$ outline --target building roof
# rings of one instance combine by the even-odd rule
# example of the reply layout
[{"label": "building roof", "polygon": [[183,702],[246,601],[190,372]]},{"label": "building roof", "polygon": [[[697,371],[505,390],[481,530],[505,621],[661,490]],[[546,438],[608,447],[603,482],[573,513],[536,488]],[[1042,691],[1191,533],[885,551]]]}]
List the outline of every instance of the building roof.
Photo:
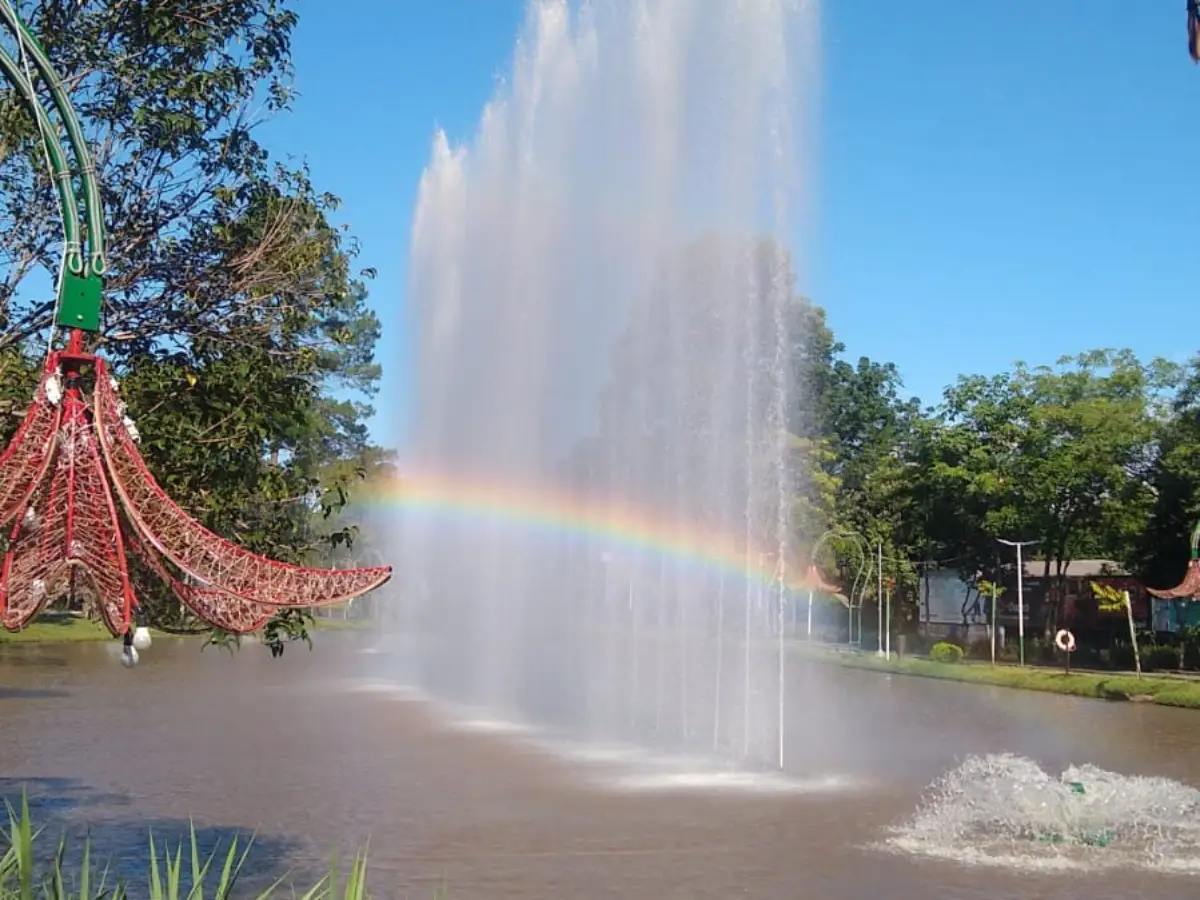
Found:
[{"label": "building roof", "polygon": [[[1063,574],[1070,578],[1105,577],[1128,577],[1129,573],[1118,563],[1110,560],[1096,559],[1071,560],[1066,567]],[[1045,560],[1025,560],[1023,566],[1025,579],[1037,579],[1043,576],[1045,569]],[[1051,578],[1057,574],[1056,562],[1051,561],[1050,568]]]}]

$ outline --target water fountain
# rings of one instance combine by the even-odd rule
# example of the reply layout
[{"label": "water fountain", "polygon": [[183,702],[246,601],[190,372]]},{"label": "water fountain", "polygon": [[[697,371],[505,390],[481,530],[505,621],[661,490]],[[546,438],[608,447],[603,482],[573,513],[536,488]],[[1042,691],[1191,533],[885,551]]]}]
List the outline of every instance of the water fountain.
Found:
[{"label": "water fountain", "polygon": [[1010,868],[1047,869],[1141,868],[1200,873],[1200,790],[1166,778],[1126,776],[1090,765],[1072,766],[1056,777],[1031,760],[1006,753],[969,758],[934,784],[913,819],[897,828],[887,842],[893,849],[924,856]]},{"label": "water fountain", "polygon": [[[439,132],[420,186],[411,242],[409,295],[417,332],[416,397],[408,476],[516,492],[507,509],[466,499],[405,516],[398,552],[422,652],[417,678],[435,695],[554,727],[591,742],[614,741],[777,766],[783,764],[781,650],[787,580],[801,571],[789,516],[793,486],[787,435],[800,408],[792,356],[809,308],[796,298],[795,273],[804,261],[782,247],[802,244],[809,101],[816,70],[816,0],[698,4],[673,0],[615,0],[576,8],[564,2],[531,2],[511,69],[468,144],[455,146]],[[545,489],[559,500],[534,500]]]}]

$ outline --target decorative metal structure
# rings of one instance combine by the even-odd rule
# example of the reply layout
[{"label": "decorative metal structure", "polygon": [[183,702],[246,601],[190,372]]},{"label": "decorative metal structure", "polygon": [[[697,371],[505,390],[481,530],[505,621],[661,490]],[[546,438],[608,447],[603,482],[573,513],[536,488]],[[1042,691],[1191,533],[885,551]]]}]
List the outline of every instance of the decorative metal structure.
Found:
[{"label": "decorative metal structure", "polygon": [[1200,0],[1187,0],[1187,17],[1188,51],[1193,62],[1200,63]]},{"label": "decorative metal structure", "polygon": [[[55,325],[68,333],[66,350],[49,350],[33,402],[17,432],[0,457],[0,528],[9,529],[0,573],[0,624],[12,632],[23,628],[51,603],[65,595],[89,601],[113,636],[125,638],[124,663],[136,664],[137,649],[149,646],[149,631],[129,580],[128,553],[135,553],[168,584],[176,597],[200,619],[227,632],[242,634],[260,629],[278,608],[336,604],[375,589],[391,578],[390,565],[341,571],[304,568],[259,556],[208,531],[171,500],[155,480],[138,451],[139,435],[119,396],[118,382],[103,358],[86,349],[88,334],[99,331],[106,259],[104,217],[93,165],[77,117],[48,58],[7,0],[0,0],[0,18],[16,36],[19,49],[17,60],[0,46],[0,72],[17,90],[37,124],[60,201],[64,233]],[[58,140],[58,131],[37,92],[35,77],[44,83],[69,142],[73,167]]]},{"label": "decorative metal structure", "polygon": [[1194,526],[1191,536],[1191,556],[1183,578],[1179,585],[1168,589],[1160,589],[1147,588],[1147,592],[1152,596],[1161,599],[1178,599],[1200,597],[1200,520]]}]

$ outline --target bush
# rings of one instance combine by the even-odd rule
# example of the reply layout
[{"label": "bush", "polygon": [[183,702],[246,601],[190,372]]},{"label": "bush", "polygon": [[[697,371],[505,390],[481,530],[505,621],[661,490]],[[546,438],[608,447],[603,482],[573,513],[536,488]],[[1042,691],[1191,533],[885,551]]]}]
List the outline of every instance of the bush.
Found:
[{"label": "bush", "polygon": [[930,658],[937,662],[951,664],[960,662],[964,656],[964,652],[963,648],[956,644],[944,641],[942,641],[933,645],[929,652]]},{"label": "bush", "polygon": [[[983,660],[990,660],[991,656],[991,643],[989,639],[973,641],[967,649],[966,654],[967,658]],[[999,647],[997,647],[997,652],[999,656]]]},{"label": "bush", "polygon": [[1140,648],[1143,671],[1154,671],[1173,670],[1178,667],[1179,660],[1178,649],[1170,645],[1150,644],[1142,644]]}]

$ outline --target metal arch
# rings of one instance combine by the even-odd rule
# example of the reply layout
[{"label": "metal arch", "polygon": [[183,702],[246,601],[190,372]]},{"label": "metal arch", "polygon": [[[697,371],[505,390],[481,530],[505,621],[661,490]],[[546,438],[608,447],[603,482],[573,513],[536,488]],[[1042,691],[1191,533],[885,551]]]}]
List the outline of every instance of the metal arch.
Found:
[{"label": "metal arch", "polygon": [[[64,228],[63,277],[57,300],[58,324],[76,331],[97,331],[103,287],[103,276],[107,268],[106,233],[101,195],[92,158],[87,146],[78,117],[64,89],[62,81],[39,42],[23,23],[9,0],[0,0],[0,17],[17,39],[21,60],[28,59],[49,90],[53,108],[66,132],[75,166],[68,165],[68,156],[57,136],[58,132],[41,101],[36,87],[18,62],[4,49],[0,47],[0,72],[16,90],[32,113],[49,160],[56,186]],[[86,227],[81,230],[82,219],[86,219]]]}]

